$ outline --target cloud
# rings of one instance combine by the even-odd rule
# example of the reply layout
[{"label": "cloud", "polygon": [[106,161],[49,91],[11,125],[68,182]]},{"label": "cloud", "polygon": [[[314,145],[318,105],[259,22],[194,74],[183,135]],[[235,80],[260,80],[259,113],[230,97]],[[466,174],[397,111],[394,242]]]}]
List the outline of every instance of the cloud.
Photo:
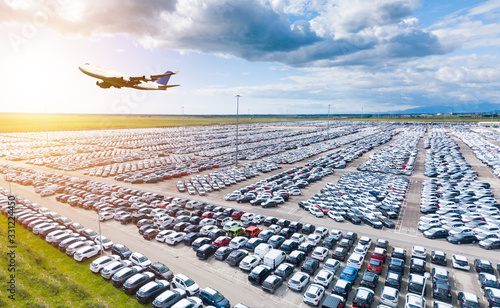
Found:
[{"label": "cloud", "polygon": [[[82,0],[67,1],[57,0],[33,1],[12,0],[1,5],[0,20],[4,22],[32,23],[41,14],[45,16],[43,24],[61,33],[88,36],[125,35],[135,40],[147,48],[165,48],[187,52],[192,51],[215,54],[227,57],[237,57],[252,61],[269,61],[298,67],[344,65],[356,64],[356,56],[411,58],[443,53],[443,49],[437,36],[419,28],[418,23],[405,23],[419,4],[418,0],[374,0],[368,6],[365,0],[298,1],[286,0],[236,0],[228,1],[224,0],[130,1],[107,0],[96,5]],[[368,59],[365,64],[376,63]]]}]

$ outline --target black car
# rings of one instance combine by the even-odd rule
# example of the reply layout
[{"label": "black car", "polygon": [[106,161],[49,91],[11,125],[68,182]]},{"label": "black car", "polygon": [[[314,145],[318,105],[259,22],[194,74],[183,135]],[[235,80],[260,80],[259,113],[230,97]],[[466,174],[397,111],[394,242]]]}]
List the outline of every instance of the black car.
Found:
[{"label": "black car", "polygon": [[[235,250],[227,246],[224,246],[219,248],[215,251],[214,256],[216,260],[223,261],[227,259],[230,254]],[[232,261],[230,262],[235,262],[233,261]]]},{"label": "black car", "polygon": [[342,247],[337,247],[332,253],[332,258],[342,261],[344,261],[346,257],[348,252],[346,248]]},{"label": "black car", "polygon": [[130,214],[126,214],[120,217],[120,223],[125,225],[129,223],[133,222],[133,216]]},{"label": "black car", "polygon": [[410,263],[410,273],[414,273],[423,275],[426,271],[426,261],[423,260],[418,258],[411,258]]},{"label": "black car", "polygon": [[186,234],[183,240],[184,244],[190,246],[191,246],[194,241],[198,238],[203,237],[204,236],[200,233],[198,232],[194,232]]},{"label": "black car", "polygon": [[161,231],[166,230],[172,230],[175,225],[175,223],[173,222],[166,222],[162,224],[161,224],[158,229]]},{"label": "black car", "polygon": [[424,276],[416,274],[411,274],[409,275],[408,284],[408,292],[414,293],[420,295],[421,295],[425,287],[425,285],[424,285],[426,281]]},{"label": "black car", "polygon": [[431,263],[438,264],[438,265],[447,266],[447,262],[446,253],[445,253],[441,251],[434,250],[431,254]]},{"label": "black car", "polygon": [[334,237],[332,236],[328,236],[322,241],[321,245],[324,247],[329,248],[327,249],[332,249],[335,245],[337,241],[338,240]]},{"label": "black car", "polygon": [[399,290],[401,289],[402,279],[402,275],[403,274],[399,273],[388,271],[386,275],[385,281],[385,285],[388,286],[395,288]]},{"label": "black car", "polygon": [[148,225],[144,225],[139,228],[138,231],[140,235],[143,235],[146,230],[153,229],[157,229],[157,227],[153,224],[146,224]]},{"label": "black car", "polygon": [[271,267],[264,265],[259,265],[252,269],[252,270],[248,276],[248,280],[253,284],[261,285],[264,280],[271,274],[272,274],[272,270]]},{"label": "black car", "polygon": [[435,227],[437,228],[432,228],[423,232],[424,237],[431,239],[447,238],[448,236],[448,232],[446,229],[439,227]]},{"label": "black car", "polygon": [[210,244],[205,244],[199,248],[196,253],[196,255],[199,259],[204,260],[208,259],[211,256],[217,251],[218,247],[214,245]]},{"label": "black car", "polygon": [[362,223],[362,220],[355,214],[351,212],[346,212],[343,216],[345,220],[346,220],[356,225],[358,225]]},{"label": "black car", "polygon": [[144,272],[142,273],[136,274],[131,277],[125,281],[123,285],[123,289],[125,293],[130,295],[136,293],[138,289],[147,283],[154,280],[155,279],[155,275],[153,273],[149,272]]},{"label": "black car", "polygon": [[475,259],[474,261],[474,265],[477,273],[485,273],[494,274],[494,269],[491,262],[487,260],[481,259]]},{"label": "black car", "polygon": [[284,278],[280,277],[282,276],[274,275],[269,275],[262,283],[262,288],[263,290],[271,292],[273,294],[275,293],[276,289],[277,289],[282,285]]},{"label": "black car", "polygon": [[286,227],[281,230],[280,229],[279,235],[280,235],[286,238],[287,239],[289,239],[294,233],[295,232],[291,229],[287,227]]},{"label": "black car", "polygon": [[148,270],[152,272],[155,276],[156,278],[171,281],[173,277],[173,273],[167,266],[160,262],[155,262],[148,266]]},{"label": "black car", "polygon": [[464,292],[459,292],[457,296],[459,306],[465,308],[479,308],[480,306],[479,300],[478,298],[475,294]]},{"label": "black car", "polygon": [[296,241],[291,240],[287,240],[283,242],[279,248],[281,250],[287,253],[289,253],[297,249],[299,245],[300,244]]},{"label": "black car", "polygon": [[296,221],[292,221],[288,227],[294,231],[294,232],[298,232],[302,229],[303,225],[302,223]]},{"label": "black car", "polygon": [[247,251],[242,249],[238,249],[231,252],[226,259],[225,262],[233,266],[238,266],[241,261],[248,255],[248,252]]},{"label": "black car", "polygon": [[245,249],[249,251],[253,252],[258,245],[264,242],[264,240],[260,238],[256,237],[255,237],[251,239],[247,241],[247,242],[245,245]]},{"label": "black car", "polygon": [[302,226],[301,233],[304,234],[308,235],[314,233],[315,229],[316,229],[315,225],[310,224],[306,224]]},{"label": "black car", "polygon": [[460,245],[461,244],[477,243],[479,241],[478,240],[474,234],[462,233],[458,233],[460,234],[455,234],[447,237],[447,241],[451,243]]},{"label": "black car", "polygon": [[498,289],[490,288],[486,287],[485,290],[484,294],[489,307],[500,307],[500,292]]},{"label": "black car", "polygon": [[356,292],[352,302],[353,303],[353,307],[364,308],[370,308],[374,300],[374,292],[371,290],[366,288],[360,287],[356,290]]},{"label": "black car", "polygon": [[221,229],[214,231],[209,233],[208,236],[212,241],[216,240],[219,236],[225,236],[226,234],[227,233],[223,230],[219,230]]},{"label": "black car", "polygon": [[128,259],[132,253],[132,251],[122,244],[114,244],[112,247],[111,252],[113,255],[117,255],[120,256],[121,259]]},{"label": "black car", "polygon": [[378,274],[371,272],[366,271],[363,275],[361,279],[360,284],[361,286],[366,287],[372,290],[375,290],[378,282],[379,277]]},{"label": "black car", "polygon": [[165,291],[170,289],[170,284],[168,281],[164,280],[160,280],[158,281],[152,281],[144,285],[137,291],[136,296],[137,301],[142,304],[147,304],[152,302],[157,296]]},{"label": "black car", "polygon": [[342,247],[346,249],[348,251],[350,250],[353,244],[353,240],[352,239],[344,238],[338,242],[337,247]]},{"label": "black car", "polygon": [[444,281],[440,280],[436,280],[433,284],[432,294],[433,298],[448,302],[451,302],[452,298],[451,289],[449,282]]},{"label": "black car", "polygon": [[200,231],[202,227],[201,225],[197,225],[189,224],[184,230],[183,232],[188,233],[186,234],[196,233]]},{"label": "black car", "polygon": [[294,266],[291,264],[285,263],[281,263],[274,272],[274,275],[276,275],[280,277],[284,280],[288,278],[294,271]]},{"label": "black car", "polygon": [[306,259],[302,265],[301,267],[301,271],[310,275],[311,276],[313,276],[319,267],[319,261],[316,259]]},{"label": "black car", "polygon": [[174,225],[173,230],[179,232],[184,232],[185,229],[189,226],[191,225],[187,222],[179,222]]},{"label": "black car", "polygon": [[305,243],[300,244],[298,248],[298,250],[302,251],[307,255],[308,255],[313,251],[315,247],[312,243],[308,242],[303,242]]},{"label": "black car", "polygon": [[278,225],[282,227],[282,228],[286,228],[289,227],[289,226],[291,222],[289,220],[285,219],[280,219],[275,223]]},{"label": "black car", "polygon": [[341,296],[345,299],[347,299],[348,296],[352,289],[352,283],[346,280],[340,279],[338,279],[335,284],[332,290],[332,294],[335,294]]},{"label": "black car", "polygon": [[291,264],[295,266],[299,266],[304,260],[306,258],[306,254],[302,251],[298,250],[294,250],[296,251],[292,251],[288,256],[287,255],[286,262]]},{"label": "black car", "polygon": [[397,272],[398,273],[402,273],[404,272],[405,262],[401,259],[393,257],[390,260],[388,267],[389,271]]},{"label": "black car", "polygon": [[112,285],[118,288],[118,287],[122,287],[124,282],[131,277],[136,274],[142,272],[142,268],[135,266],[131,267],[128,267],[124,268],[113,275],[111,279]]}]

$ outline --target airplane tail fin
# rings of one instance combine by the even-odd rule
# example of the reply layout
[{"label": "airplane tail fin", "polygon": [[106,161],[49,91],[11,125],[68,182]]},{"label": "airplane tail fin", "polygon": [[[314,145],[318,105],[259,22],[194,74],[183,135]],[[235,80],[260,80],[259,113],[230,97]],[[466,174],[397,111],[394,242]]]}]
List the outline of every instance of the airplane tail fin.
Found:
[{"label": "airplane tail fin", "polygon": [[[157,83],[161,84],[165,86],[166,86],[171,76],[172,75],[168,75],[163,77],[162,77],[157,80]],[[171,74],[174,72],[168,71],[166,72],[164,73],[166,74]]]}]

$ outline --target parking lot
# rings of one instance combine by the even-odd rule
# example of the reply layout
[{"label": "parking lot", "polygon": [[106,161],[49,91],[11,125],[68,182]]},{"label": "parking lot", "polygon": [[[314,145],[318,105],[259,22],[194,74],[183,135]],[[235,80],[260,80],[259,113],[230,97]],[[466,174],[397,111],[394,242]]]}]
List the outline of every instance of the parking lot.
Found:
[{"label": "parking lot", "polygon": [[[425,152],[423,148],[424,141],[428,137],[429,131],[418,140],[417,147],[419,151],[415,158],[412,175],[408,176],[410,183],[394,229],[375,229],[365,224],[355,225],[348,222],[337,222],[327,217],[317,218],[298,206],[298,202],[307,200],[322,189],[326,183],[337,183],[341,176],[355,171],[381,149],[402,136],[402,134],[397,135],[386,144],[379,145],[350,162],[342,169],[335,169],[333,173],[301,189],[302,196],[291,196],[289,200],[275,208],[264,208],[234,201],[225,201],[224,196],[228,193],[291,168],[305,166],[308,160],[346,148],[350,143],[320,153],[307,159],[289,164],[282,164],[282,168],[265,173],[203,196],[178,192],[176,181],[188,179],[193,175],[188,175],[175,179],[153,183],[135,184],[119,182],[111,177],[103,178],[96,178],[89,175],[83,170],[56,170],[50,167],[29,165],[22,161],[12,161],[2,158],[0,162],[60,174],[64,174],[109,184],[117,184],[121,186],[174,197],[188,198],[192,200],[201,201],[227,208],[232,208],[266,216],[273,216],[303,223],[308,223],[333,229],[356,232],[360,236],[370,236],[374,242],[380,238],[387,239],[391,247],[404,247],[409,254],[413,245],[421,245],[427,249],[427,271],[431,270],[430,256],[431,250],[441,250],[447,253],[449,259],[454,254],[465,255],[471,262],[476,258],[484,258],[494,263],[500,262],[500,256],[496,250],[487,251],[476,245],[454,245],[444,239],[430,240],[426,238],[417,230],[418,220],[422,215],[419,207],[423,181],[428,178],[424,176]],[[209,286],[214,287],[228,298],[232,305],[240,302],[252,307],[307,307],[302,301],[302,294],[288,289],[285,284],[274,294],[270,294],[251,284],[244,273],[238,268],[212,258],[206,261],[199,260],[191,248],[182,244],[177,246],[169,246],[163,243],[144,240],[133,224],[123,225],[116,221],[112,220],[100,223],[101,232],[116,243],[122,243],[134,251],[141,251],[152,260],[157,260],[166,264],[176,273],[186,273],[202,287]],[[33,191],[33,187],[10,183],[1,178],[0,185],[23,197],[59,213],[89,228],[98,230],[99,226],[96,213],[56,201],[55,196],[43,197]],[[482,305],[487,305],[475,271],[466,272],[452,268],[449,261],[447,268],[450,272],[454,306],[458,305],[456,292],[465,291],[478,295]],[[500,181],[490,168],[477,159],[472,150],[448,130],[449,134],[457,143],[464,158],[478,174],[477,180],[489,183],[496,197],[500,185]],[[373,307],[379,302],[378,296],[383,288],[383,278],[388,270],[387,263],[381,272]],[[405,271],[399,305],[404,303],[409,272],[408,266]],[[432,297],[430,290],[432,286],[429,280],[426,293],[427,307],[431,307]],[[201,176],[213,172],[213,169],[195,172]],[[355,293],[351,292],[347,302],[349,306]],[[361,268],[360,273],[364,272],[367,266],[366,262]],[[354,284],[355,290],[359,285],[359,277]],[[331,294],[332,283],[325,294]],[[338,279],[340,271],[337,271],[334,282]],[[251,162],[243,159],[239,163]],[[371,255],[372,247],[367,255]],[[346,264],[342,261],[341,268]]]}]

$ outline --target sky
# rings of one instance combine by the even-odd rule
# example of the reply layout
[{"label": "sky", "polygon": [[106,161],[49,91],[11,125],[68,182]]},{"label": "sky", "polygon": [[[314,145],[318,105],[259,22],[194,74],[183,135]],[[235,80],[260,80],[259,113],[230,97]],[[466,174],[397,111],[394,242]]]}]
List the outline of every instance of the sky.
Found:
[{"label": "sky", "polygon": [[[236,114],[239,94],[239,114],[317,114],[392,113],[424,107],[451,105],[456,110],[475,110],[487,103],[500,103],[500,0],[234,0],[103,0],[98,2],[79,0],[5,0],[0,2],[0,53],[2,60],[0,79],[0,112],[147,114]],[[95,84],[97,80],[81,73],[77,67],[85,63],[93,63],[133,76],[160,74],[166,71],[179,71],[169,82],[182,85],[165,91],[145,91],[122,88],[102,89]]]}]

